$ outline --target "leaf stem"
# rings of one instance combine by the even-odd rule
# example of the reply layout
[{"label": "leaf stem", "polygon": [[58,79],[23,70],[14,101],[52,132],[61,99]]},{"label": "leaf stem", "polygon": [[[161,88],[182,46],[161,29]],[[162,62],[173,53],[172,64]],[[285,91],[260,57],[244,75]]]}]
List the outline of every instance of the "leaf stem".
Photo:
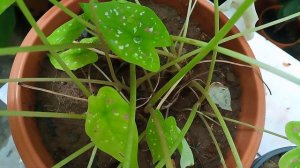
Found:
[{"label": "leaf stem", "polygon": [[137,133],[135,120],[136,106],[136,67],[134,64],[130,64],[130,97],[129,112],[129,116],[128,135],[127,142],[125,152],[125,158],[123,166],[125,168],[130,168],[135,166],[136,165],[131,165],[135,160],[137,157],[137,153],[138,143],[138,136],[135,135],[136,131]]},{"label": "leaf stem", "polygon": [[63,160],[58,163],[51,168],[60,168],[67,164],[67,163],[71,161],[77,157],[90,149],[95,145],[93,144],[95,143],[91,142],[90,143],[81,148],[72,154],[67,157]]},{"label": "leaf stem", "polygon": [[30,117],[47,118],[58,118],[75,119],[85,119],[85,114],[76,114],[68,113],[60,112],[62,113],[56,112],[46,112],[28,111],[0,111],[0,116],[13,117]]},{"label": "leaf stem", "polygon": [[[70,78],[12,78],[10,79],[0,79],[0,83],[15,82],[70,82],[74,81]],[[88,82],[95,84],[105,85],[114,86],[117,88],[127,89],[128,88],[122,85],[119,85],[115,83],[107,81],[91,79],[83,79],[79,78],[78,80],[81,82],[86,83],[90,83]]]},{"label": "leaf stem", "polygon": [[248,29],[242,32],[229,36],[221,40],[220,43],[222,43],[235,39],[244,35],[264,29],[275,25],[292,19],[300,16],[300,12],[296,12],[298,13],[293,14],[277,20],[270,22],[260,26],[254,28]]},{"label": "leaf stem", "polygon": [[[228,56],[242,61],[249,64],[257,66],[265,70],[277,75],[281,77],[297,84],[300,85],[300,79],[290,74],[276,68],[257,60],[252,58],[248,56],[222,47],[216,47],[215,50],[216,50],[220,53]],[[189,44],[195,45],[198,46],[204,46],[208,45],[208,43],[192,39],[188,38],[185,38],[174,36],[171,37],[175,40],[182,40]]]},{"label": "leaf stem", "polygon": [[0,48],[0,56],[14,55],[18,53],[27,52],[31,52],[48,51],[49,49],[54,50],[62,50],[74,48],[92,48],[96,47],[96,44],[94,43],[85,44],[83,43],[72,43],[70,44],[64,44],[46,45],[37,45],[33,46],[13,47]]},{"label": "leaf stem", "polygon": [[[155,94],[153,96],[149,102],[148,106],[152,106],[159,100],[162,95],[168,91],[168,89],[182,77],[187,73],[213,49],[216,47],[219,42],[230,30],[234,25],[237,20],[241,17],[243,13],[253,2],[253,0],[245,0],[237,10],[230,20],[225,24],[222,28],[207,45],[203,47],[201,51],[185,66],[170,80]],[[183,36],[178,38],[183,38],[184,40]]]},{"label": "leaf stem", "polygon": [[91,168],[92,165],[97,151],[98,150],[97,146],[94,146],[90,159],[88,164],[87,168]]},{"label": "leaf stem", "polygon": [[[42,41],[46,46],[49,46],[50,44],[45,35],[38,26],[36,22],[28,9],[25,4],[23,0],[18,0],[16,1],[19,7],[30,24],[36,32]],[[50,48],[49,47],[49,51],[60,65],[64,70],[70,77],[74,82],[83,92],[88,98],[91,94],[88,90],[78,79],[59,56],[56,52],[56,51]]]},{"label": "leaf stem", "polygon": [[204,95],[214,112],[219,122],[220,123],[224,133],[228,142],[233,155],[238,168],[242,168],[243,166],[233,140],[226,124],[220,112],[215,104],[205,90],[201,85],[195,82],[193,82],[192,85],[197,89]]},{"label": "leaf stem", "polygon": [[214,135],[211,128],[204,117],[200,114],[198,115],[205,125],[212,139],[214,144],[215,144],[216,149],[220,158],[220,160],[223,166],[223,168],[227,168],[222,152],[218,143],[215,136]]}]

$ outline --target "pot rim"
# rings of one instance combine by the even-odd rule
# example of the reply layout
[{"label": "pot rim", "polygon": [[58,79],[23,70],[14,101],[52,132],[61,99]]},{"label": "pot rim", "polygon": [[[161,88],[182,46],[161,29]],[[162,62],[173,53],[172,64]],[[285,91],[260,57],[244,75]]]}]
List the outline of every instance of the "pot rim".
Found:
[{"label": "pot rim", "polygon": [[[14,140],[22,158],[28,168],[35,167],[43,168],[44,167],[48,167],[54,163],[54,162],[41,142],[41,136],[36,132],[37,137],[32,137],[35,131],[37,131],[36,125],[34,119],[31,119],[19,117],[11,117],[9,120]],[[254,107],[253,113],[255,113],[254,118],[241,117],[241,121],[249,121],[259,127],[263,127],[265,114],[265,101],[263,84],[259,77],[260,71],[256,68],[250,72],[253,78],[252,84],[255,91],[251,104],[241,103],[241,107],[248,106],[244,109],[248,109],[250,105]],[[241,145],[246,140],[248,145],[240,156],[245,167],[250,167],[260,143],[262,137],[262,133],[250,129],[242,126],[238,126],[238,129],[235,143],[241,148],[246,146]],[[24,96],[20,95],[27,93],[26,89],[20,87],[14,83],[9,83],[8,104],[8,110],[22,110],[29,108],[34,105],[28,105],[23,103]],[[25,66],[28,62],[27,60],[32,53],[20,53],[16,56],[11,73],[10,78],[19,78],[23,75]],[[43,30],[44,30],[47,24],[57,24],[50,21],[48,21],[63,13],[56,7],[52,7],[46,14],[42,16],[38,23]],[[252,51],[244,38],[240,37],[233,41],[243,47],[240,49],[233,46],[236,50],[240,50],[250,57],[254,58]],[[37,36],[33,29],[31,30],[23,41],[22,46],[27,46],[32,44],[37,41]],[[205,1],[198,0],[199,4],[210,12],[214,10],[212,5]],[[61,3],[68,7],[79,1],[66,0],[62,0]],[[228,150],[226,159],[231,165],[235,164],[232,156]],[[225,15],[221,14],[219,19],[226,24],[226,19]],[[237,28],[233,27],[230,34],[233,34],[238,32]],[[245,139],[241,134],[241,130],[249,136]],[[230,45],[232,41],[224,43]],[[70,17],[63,16],[65,20]],[[74,7],[76,12],[78,8]],[[248,79],[248,77],[240,77]],[[246,155],[250,153],[250,157]],[[30,155],[27,154],[29,150]],[[167,0],[161,0],[164,2]]]},{"label": "pot rim", "polygon": [[[274,44],[279,47],[283,49],[297,44],[299,43],[298,41],[300,40],[297,40],[293,42],[285,43],[278,41],[275,40],[268,35],[264,29],[263,29],[259,31],[266,39]],[[271,6],[267,8],[262,11],[259,17],[258,25],[263,25],[264,23],[263,24],[263,19],[262,19],[265,13],[271,10],[279,10],[284,6],[280,5],[275,5]]]}]

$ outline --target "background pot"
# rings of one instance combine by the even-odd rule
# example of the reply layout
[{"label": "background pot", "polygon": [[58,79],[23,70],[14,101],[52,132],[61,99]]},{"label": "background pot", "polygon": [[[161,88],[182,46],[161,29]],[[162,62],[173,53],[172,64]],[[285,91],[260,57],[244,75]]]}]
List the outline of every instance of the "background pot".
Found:
[{"label": "background pot", "polygon": [[[300,35],[300,22],[298,19],[294,19],[294,20],[287,22],[282,23],[259,31],[260,34],[262,35],[271,42],[279,47],[283,49],[288,47],[293,46],[299,43]],[[263,10],[260,15],[258,25],[262,25],[264,24],[275,20],[278,19],[278,13],[282,7],[281,5],[273,5]],[[280,28],[275,34],[275,29],[280,27]],[[291,38],[291,40],[285,40],[289,38]]]},{"label": "background pot", "polygon": [[[12,132],[16,145],[25,164],[29,168],[38,168],[50,167],[54,162],[42,143],[36,124],[35,119],[31,118],[13,117],[9,119]],[[259,127],[264,127],[265,107],[265,102],[263,85],[259,77],[258,69],[253,69],[236,67],[235,70],[241,81],[241,106],[240,121],[246,122]],[[262,134],[249,128],[238,126],[235,141],[237,148],[244,166],[249,168],[253,161],[260,143]],[[35,53],[21,53],[16,56],[11,73],[11,78],[37,77],[41,68],[41,61],[46,52],[37,52]],[[8,97],[8,110],[34,110],[35,104],[35,97],[33,91],[21,87],[14,83],[10,83]],[[196,7],[193,18],[208,35],[213,36],[214,25],[213,24],[213,7],[208,2],[199,0],[199,3]],[[56,28],[70,18],[59,9],[55,7],[50,10],[37,22],[47,36]],[[244,38],[240,38],[227,42],[224,46],[228,48],[247,55],[254,58],[253,54]],[[178,9],[180,13],[184,14],[186,10],[187,1],[177,0],[161,0],[156,2],[168,4]],[[35,32],[31,30],[22,43],[23,46],[36,45],[41,43]],[[79,13],[80,9],[78,4],[79,0],[75,1],[71,0],[63,0],[62,3],[74,12]],[[230,152],[227,153],[226,160],[228,167],[235,167],[235,163]],[[223,25],[227,20],[225,16],[222,14],[220,20]],[[228,34],[233,34],[239,31],[235,28]]]},{"label": "background pot", "polygon": [[252,165],[251,168],[259,168],[265,163],[271,159],[273,157],[277,155],[280,155],[281,156],[287,152],[295,148],[295,146],[288,146],[290,147],[285,147],[281,148],[271,151],[256,159],[255,160]]}]

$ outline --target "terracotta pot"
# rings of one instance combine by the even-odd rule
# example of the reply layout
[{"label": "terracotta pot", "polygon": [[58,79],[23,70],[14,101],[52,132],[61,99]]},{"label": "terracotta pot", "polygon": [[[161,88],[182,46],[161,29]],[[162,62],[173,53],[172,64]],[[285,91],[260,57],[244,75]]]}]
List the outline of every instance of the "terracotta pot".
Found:
[{"label": "terracotta pot", "polygon": [[[42,143],[34,118],[11,117],[10,122],[11,130],[18,150],[27,168],[41,168],[50,167],[54,162]],[[263,84],[259,77],[259,70],[246,68],[236,67],[235,70],[241,81],[241,106],[240,121],[246,122],[261,128],[264,126],[265,110],[265,102]],[[245,168],[249,167],[253,161],[261,140],[262,134],[254,130],[242,126],[238,126],[238,131],[234,141],[236,145],[242,161]],[[41,66],[42,57],[45,56],[45,52],[38,52],[34,53],[21,53],[16,56],[12,69],[10,78],[15,78],[36,77],[39,73]],[[35,97],[33,91],[21,87],[14,83],[9,83],[8,106],[8,110],[34,110],[35,104]],[[193,18],[208,35],[213,35],[214,26],[213,25],[213,7],[205,1],[200,0],[194,13]],[[57,8],[53,7],[39,20],[38,24],[47,35],[60,25],[70,18]],[[253,54],[244,38],[240,37],[223,45],[228,48],[247,55],[254,58]],[[31,30],[23,41],[22,46],[36,45],[41,43],[35,32]],[[184,13],[187,3],[180,0],[162,0],[157,2],[165,3],[178,9]],[[81,10],[78,5],[79,1],[65,0],[61,2],[70,9],[77,13]],[[235,163],[229,151],[226,160],[230,168],[235,167]],[[221,14],[221,23],[224,24],[227,20],[225,16]],[[235,27],[229,34],[233,34],[239,32]]]},{"label": "terracotta pot", "polygon": [[[282,25],[282,28],[276,33],[272,35],[269,31],[273,31],[274,30],[270,30],[276,26],[274,26],[262,30],[258,32],[265,37],[268,40],[277,46],[283,49],[288,47],[293,46],[299,43],[300,35],[299,31],[300,29],[300,21],[297,19],[294,20],[289,22],[285,22],[278,25]],[[280,5],[273,5],[263,10],[260,15],[258,25],[262,25],[269,22],[276,20],[278,11],[283,7]],[[282,41],[284,40],[279,40],[279,36],[281,39],[288,38],[288,36],[295,36],[297,37],[293,40],[286,42]],[[295,32],[291,35],[290,32]],[[286,29],[288,28],[293,28],[291,29]],[[295,31],[290,31],[293,30]],[[277,40],[276,38],[277,35]]]}]

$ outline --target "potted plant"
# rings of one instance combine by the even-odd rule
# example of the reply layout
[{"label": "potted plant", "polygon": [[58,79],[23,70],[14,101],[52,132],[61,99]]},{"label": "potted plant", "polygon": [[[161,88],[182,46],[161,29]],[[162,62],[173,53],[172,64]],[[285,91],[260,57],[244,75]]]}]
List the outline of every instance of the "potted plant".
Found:
[{"label": "potted plant", "polygon": [[[282,23],[275,26],[270,27],[260,31],[260,33],[270,41],[279,47],[284,49],[285,48],[293,46],[299,44],[300,34],[298,30],[300,29],[300,22],[299,17]],[[295,0],[290,0],[288,1],[278,1],[280,2],[276,5],[270,6],[265,6],[265,9],[261,12],[260,16],[260,20],[258,24],[260,25],[291,15],[295,13],[300,12],[300,8],[299,7],[300,5],[299,1]]]},{"label": "potted plant", "polygon": [[[206,123],[204,116],[209,118],[216,117],[220,123],[233,154],[227,151],[225,160],[220,153],[221,163],[230,167],[250,167],[257,150],[262,133],[249,129],[249,124],[262,129],[264,120],[264,100],[262,82],[257,74],[257,68],[246,68],[238,62],[229,61],[235,65],[234,71],[240,79],[241,95],[241,110],[238,123],[245,123],[238,126],[234,143],[222,116],[215,103],[220,107],[229,111],[228,102],[228,90],[220,82],[211,84],[211,76],[214,69],[212,65],[209,72],[208,85],[202,87],[197,81],[202,79],[192,80],[195,75],[191,71],[211,50],[215,49],[212,60],[214,62],[217,51],[235,58],[264,68],[299,84],[299,80],[281,71],[253,59],[253,55],[244,38],[239,38],[223,44],[225,48],[217,46],[219,42],[227,33],[234,34],[238,32],[236,28],[231,29],[235,22],[253,1],[245,1],[231,20],[227,22],[224,16],[220,14],[220,25],[224,27],[218,32],[218,23],[200,22],[206,18],[219,17],[217,12],[213,13],[213,7],[204,1],[197,2],[193,18],[209,36],[215,35],[209,43],[185,37],[191,13],[193,8],[192,1],[188,1],[187,20],[184,25],[182,36],[170,36],[164,25],[150,9],[133,3],[124,1],[96,2],[83,3],[79,7],[79,1],[62,1],[63,5],[55,0],[50,1],[58,6],[51,9],[39,20],[38,24],[42,31],[38,28],[27,9],[22,0],[17,0],[18,5],[37,32],[31,30],[23,43],[23,47],[11,48],[4,48],[0,53],[11,53],[25,51],[50,51],[50,61],[56,69],[63,69],[71,78],[37,78],[43,67],[42,62],[46,52],[18,53],[11,74],[11,78],[3,81],[16,82],[9,85],[9,112],[0,112],[6,116],[20,116],[10,118],[11,128],[19,151],[27,167],[48,167],[53,165],[54,161],[46,149],[34,119],[25,117],[39,117],[81,119],[85,122],[85,132],[92,141],[54,166],[61,167],[77,156],[94,147],[88,166],[91,166],[98,148],[120,162],[122,167],[137,167],[137,154],[139,141],[146,142],[153,159],[149,164],[171,167],[175,164],[184,167],[194,164],[193,155],[187,143],[192,141],[184,138],[190,127],[202,102],[206,98],[214,113],[199,113],[202,122]],[[27,82],[68,82],[73,81],[82,91],[85,95],[76,99],[84,102],[88,97],[88,106],[87,113],[79,114],[51,112],[33,112],[36,106],[35,102],[41,98],[36,98],[33,90],[36,86],[28,85]],[[181,110],[192,111],[186,115],[187,121],[179,128],[172,114],[160,109],[175,88],[180,91],[185,86],[191,87],[193,93],[202,93],[193,101],[186,101],[185,105],[192,104],[187,108]],[[153,91],[142,105],[143,119],[147,115],[145,129],[138,132],[135,120],[137,98],[137,86],[154,75],[158,79],[165,80],[161,86],[153,87]],[[81,79],[76,78],[71,70],[96,62],[98,58],[92,50],[105,55],[104,62],[108,62],[105,73],[111,73],[112,79],[102,73],[106,80],[99,80]],[[113,58],[120,62],[120,58],[126,65],[127,78],[123,79],[115,75],[112,62]],[[184,12],[183,6],[187,4],[180,1],[156,1],[171,6],[180,12]],[[103,85],[94,95],[80,82],[95,83]],[[183,43],[192,44],[199,47],[186,54],[182,47]],[[173,163],[170,157],[178,147],[181,158]],[[170,78],[160,78],[157,72],[164,74],[173,74]],[[80,37],[84,28],[92,37]],[[159,59],[156,52],[170,58],[166,59]],[[147,74],[138,78],[143,69],[148,70]],[[65,22],[70,19],[61,9],[73,17],[70,21]],[[212,130],[208,127],[209,132],[215,142]],[[165,50],[155,50],[156,47],[163,47]],[[179,43],[179,48],[171,44]],[[77,54],[85,54],[84,59]],[[148,80],[149,84],[150,89],[152,80]],[[45,45],[41,45],[40,37]],[[161,67],[159,61],[165,64]],[[218,142],[214,145],[219,148]],[[161,112],[166,115],[165,119]]]}]

